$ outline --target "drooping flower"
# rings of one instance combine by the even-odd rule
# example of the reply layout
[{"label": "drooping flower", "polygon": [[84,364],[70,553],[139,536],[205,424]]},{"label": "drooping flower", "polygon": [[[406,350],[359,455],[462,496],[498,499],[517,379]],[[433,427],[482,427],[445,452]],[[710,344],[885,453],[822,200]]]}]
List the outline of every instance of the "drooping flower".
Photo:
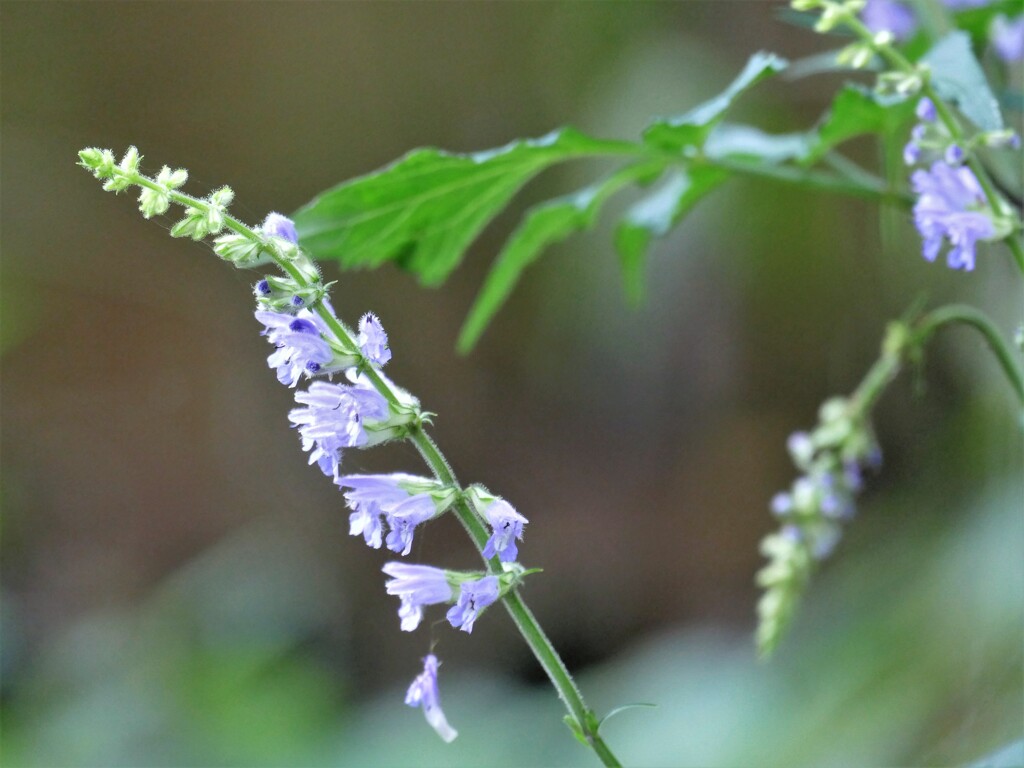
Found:
[{"label": "drooping flower", "polygon": [[912,185],[918,196],[914,209],[915,224],[923,238],[923,256],[930,261],[935,261],[945,239],[952,245],[947,258],[948,264],[953,269],[973,270],[975,262],[975,245],[977,241],[993,237],[996,230],[987,208],[985,195],[972,171],[966,166],[952,167],[942,162],[936,162],[927,170],[917,170],[911,177]]},{"label": "drooping flower", "polygon": [[472,632],[476,617],[489,605],[499,598],[501,587],[498,577],[484,577],[473,582],[463,582],[459,587],[459,601],[447,611],[447,620],[455,627],[465,632]]},{"label": "drooping flower", "polygon": [[447,613],[447,618],[453,627],[459,628],[466,632],[471,634],[476,618],[485,608],[496,601],[500,594],[500,586],[499,579],[495,576],[486,576],[478,580],[461,582],[460,587],[460,593],[457,603]]},{"label": "drooping flower", "polygon": [[917,21],[911,9],[902,3],[895,0],[869,0],[861,12],[862,22],[874,33],[888,31],[898,40],[908,39],[917,30]]},{"label": "drooping flower", "polygon": [[387,594],[400,596],[401,605],[398,613],[401,621],[401,630],[410,632],[416,629],[422,620],[423,615],[422,606],[451,602],[454,598],[453,591],[445,571],[431,566],[417,565],[398,562],[389,562],[381,569],[393,579],[385,583]]},{"label": "drooping flower", "polygon": [[358,327],[359,332],[358,341],[359,346],[365,357],[371,362],[379,366],[385,365],[391,358],[391,352],[388,346],[388,337],[376,315],[372,313],[367,313],[360,319]]},{"label": "drooping flower", "polygon": [[276,369],[278,381],[293,388],[303,375],[311,376],[320,372],[322,367],[331,362],[334,356],[333,350],[321,334],[323,330],[319,317],[305,309],[297,315],[293,315],[266,310],[257,310],[254,317],[266,327],[262,334],[277,348],[268,358],[268,366]]},{"label": "drooping flower", "polygon": [[404,556],[409,554],[411,550],[415,528],[422,523],[427,521],[439,514],[437,505],[431,493],[425,493],[409,497],[401,504],[391,510],[387,516],[389,531],[386,540],[386,545],[388,549]]},{"label": "drooping flower", "polygon": [[491,537],[489,538],[483,551],[483,556],[487,558],[498,556],[501,562],[513,562],[517,559],[518,551],[516,540],[522,540],[523,526],[529,521],[520,514],[506,500],[498,498],[485,508],[484,513],[493,530]]},{"label": "drooping flower", "polygon": [[372,441],[368,429],[375,422],[383,422],[389,418],[388,403],[375,389],[359,386],[351,386],[322,382],[313,382],[308,391],[297,391],[295,400],[306,407],[291,409],[289,416],[293,426],[298,428],[302,440],[303,450],[310,452],[310,463],[317,463],[326,476],[338,477],[342,449],[366,445]]},{"label": "drooping flower", "polygon": [[1006,62],[1016,62],[1024,59],[1024,15],[1019,16],[1012,20],[1001,14],[993,20],[989,33],[992,46],[999,58]]},{"label": "drooping flower", "polygon": [[424,659],[424,670],[415,679],[409,688],[405,700],[406,704],[413,707],[422,707],[426,719],[428,723],[447,744],[457,737],[457,731],[450,726],[441,708],[437,679],[439,663],[435,655],[429,654]]},{"label": "drooping flower", "polygon": [[259,229],[266,235],[282,238],[294,244],[298,242],[297,230],[292,220],[276,212],[270,212]]},{"label": "drooping flower", "polygon": [[371,502],[360,506],[356,511],[350,513],[350,535],[362,535],[367,545],[378,550],[382,544],[383,528],[382,518],[383,513],[378,504]]},{"label": "drooping flower", "polygon": [[401,473],[387,475],[348,475],[337,478],[335,482],[343,489],[348,488],[344,495],[352,511],[350,518],[350,533],[354,535],[363,534],[367,544],[379,549],[381,542],[381,518],[385,516],[391,530],[387,538],[388,548],[404,555],[410,552],[414,527],[419,524],[445,511],[455,499],[454,489],[445,490],[437,480]]}]

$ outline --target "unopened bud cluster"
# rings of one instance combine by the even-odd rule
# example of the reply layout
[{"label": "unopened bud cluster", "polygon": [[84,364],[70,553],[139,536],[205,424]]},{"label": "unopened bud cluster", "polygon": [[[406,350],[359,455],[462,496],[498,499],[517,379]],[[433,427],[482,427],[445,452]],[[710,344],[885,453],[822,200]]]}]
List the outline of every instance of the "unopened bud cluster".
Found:
[{"label": "unopened bud cluster", "polygon": [[[274,348],[267,361],[281,383],[295,389],[301,380],[313,380],[306,390],[297,390],[289,418],[310,460],[340,488],[350,509],[349,531],[375,549],[383,546],[402,557],[410,554],[417,529],[461,504],[482,520],[493,531],[481,553],[495,567],[486,571],[455,571],[397,561],[385,564],[386,592],[399,598],[400,629],[411,632],[420,625],[427,605],[449,604],[446,618],[452,626],[469,633],[483,612],[530,573],[516,562],[526,520],[508,502],[478,485],[463,489],[453,483],[402,473],[374,475],[341,474],[343,452],[404,438],[428,419],[417,399],[391,382],[380,369],[392,359],[387,335],[375,314],[364,313],[353,333],[338,319],[327,297],[328,290],[314,261],[300,248],[295,223],[280,214],[271,212],[259,227],[249,228],[227,213],[234,193],[225,186],[201,200],[175,191],[187,181],[188,172],[164,167],[154,179],[139,173],[140,153],[132,146],[119,164],[109,150],[87,149],[80,153],[80,164],[105,181],[104,189],[119,192],[132,186],[141,187],[140,208],[145,218],[166,213],[174,202],[184,207],[184,217],[170,228],[172,236],[202,240],[214,234],[213,251],[239,268],[275,262],[286,274],[266,275],[255,283],[256,318],[264,327],[263,334]],[[437,687],[438,659],[431,654],[424,659],[425,667],[410,688],[405,703],[423,708],[428,721],[447,742],[457,736],[441,712]]]},{"label": "unopened bud cluster", "polygon": [[758,604],[758,643],[763,653],[770,653],[789,621],[816,563],[830,556],[841,536],[843,523],[851,519],[855,512],[855,499],[863,487],[862,472],[865,467],[878,468],[882,457],[872,430],[866,419],[853,409],[846,398],[833,398],[824,403],[819,412],[819,425],[811,432],[795,432],[788,438],[787,447],[795,465],[802,473],[787,491],[775,495],[770,504],[771,512],[780,522],[780,528],[762,541],[761,550],[770,562],[757,574],[757,584],[766,590]]}]

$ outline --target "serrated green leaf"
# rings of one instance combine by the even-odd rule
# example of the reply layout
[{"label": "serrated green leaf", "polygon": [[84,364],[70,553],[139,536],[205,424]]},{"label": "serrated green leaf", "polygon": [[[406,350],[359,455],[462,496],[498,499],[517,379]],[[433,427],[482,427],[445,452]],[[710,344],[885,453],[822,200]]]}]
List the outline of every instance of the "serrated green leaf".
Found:
[{"label": "serrated green leaf", "polygon": [[986,131],[1002,129],[1004,124],[997,100],[991,90],[983,70],[972,52],[970,36],[964,31],[955,31],[943,38],[922,58],[931,68],[931,84],[941,98],[955,102],[961,112],[979,128]]},{"label": "serrated green leaf", "polygon": [[497,149],[467,154],[452,153],[430,148],[416,150],[381,170],[346,182],[318,196],[294,215],[301,242],[316,259],[338,259],[344,267],[372,267],[391,260],[412,271],[426,284],[441,283],[459,262],[466,248],[526,182],[548,166],[573,158],[604,153],[623,145],[591,138],[569,127],[536,139],[517,141]]},{"label": "serrated green leaf", "polygon": [[495,314],[507,299],[524,269],[536,259],[544,248],[563,240],[572,233],[588,229],[592,226],[601,207],[607,198],[629,183],[653,179],[663,168],[663,162],[635,164],[622,169],[603,180],[575,193],[546,202],[532,208],[509,238],[493,265],[462,327],[457,344],[458,351],[464,355],[471,350]]},{"label": "serrated green leaf", "polygon": [[629,301],[635,305],[642,300],[644,283],[643,276],[646,254],[651,241],[655,238],[663,236],[689,212],[699,201],[729,177],[729,172],[720,168],[708,166],[696,166],[686,170],[674,171],[657,189],[630,208],[617,228],[615,242],[620,257],[626,294]]},{"label": "serrated green leaf", "polygon": [[643,139],[646,144],[665,150],[676,151],[688,146],[702,146],[709,133],[720,122],[735,99],[758,82],[785,69],[787,65],[786,60],[774,54],[761,51],[753,55],[739,75],[721,94],[680,116],[655,120],[643,131]]},{"label": "serrated green leaf", "polygon": [[813,164],[839,144],[857,136],[872,133],[887,134],[900,129],[912,120],[915,102],[888,96],[881,96],[859,85],[847,84],[837,94],[830,109],[816,129],[817,136],[805,158],[806,164]]},{"label": "serrated green leaf", "polygon": [[713,159],[726,158],[738,158],[758,160],[768,164],[774,164],[805,157],[811,150],[816,137],[806,133],[768,134],[752,126],[736,124],[722,123],[709,135],[704,147],[705,156]]}]

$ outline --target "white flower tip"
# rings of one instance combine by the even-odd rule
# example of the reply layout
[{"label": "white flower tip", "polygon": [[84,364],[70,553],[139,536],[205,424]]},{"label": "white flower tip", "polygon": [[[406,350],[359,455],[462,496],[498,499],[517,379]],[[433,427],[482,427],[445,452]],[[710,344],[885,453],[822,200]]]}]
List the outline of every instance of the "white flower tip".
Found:
[{"label": "white flower tip", "polygon": [[458,736],[458,732],[448,723],[442,710],[438,707],[425,708],[425,715],[428,723],[446,743],[451,743]]}]

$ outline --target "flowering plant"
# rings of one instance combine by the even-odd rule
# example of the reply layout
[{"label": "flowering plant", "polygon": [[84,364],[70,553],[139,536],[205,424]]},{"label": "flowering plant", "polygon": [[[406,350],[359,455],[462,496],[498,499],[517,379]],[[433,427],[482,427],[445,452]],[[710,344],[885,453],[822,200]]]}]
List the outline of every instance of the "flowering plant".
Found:
[{"label": "flowering plant", "polygon": [[[828,56],[828,70],[877,72],[874,86],[845,85],[825,117],[808,131],[779,135],[727,120],[732,104],[761,81],[799,67],[774,54],[757,53],[721,95],[681,115],[651,121],[638,142],[599,139],[570,128],[493,150],[463,155],[428,149],[414,151],[387,168],[327,190],[290,218],[270,212],[259,226],[248,226],[229,212],[234,192],[225,186],[200,199],[182,192],[188,172],[165,166],[153,176],[141,171],[141,154],[132,146],[119,161],[110,150],[90,148],[80,152],[80,163],[115,193],[137,187],[144,217],[165,216],[174,204],[185,209],[170,235],[211,241],[215,254],[239,268],[276,267],[255,281],[256,318],[273,350],[267,359],[279,382],[295,390],[295,406],[287,416],[310,460],[338,487],[350,509],[350,534],[404,558],[412,552],[416,530],[445,514],[455,515],[481,554],[481,570],[456,570],[395,560],[383,564],[386,594],[398,597],[400,630],[415,632],[433,605],[444,605],[450,626],[470,634],[482,615],[499,603],[508,612],[565,704],[569,729],[608,766],[619,764],[600,732],[602,721],[587,704],[561,659],[521,596],[521,586],[535,571],[518,562],[527,518],[482,485],[461,485],[429,433],[432,415],[382,371],[393,358],[381,319],[368,312],[352,328],[334,311],[318,261],[337,260],[346,269],[399,260],[429,285],[445,279],[475,237],[528,179],[555,163],[593,155],[622,159],[622,166],[583,190],[533,207],[502,249],[463,327],[457,346],[466,353],[475,345],[525,269],[547,246],[592,225],[606,200],[622,188],[660,183],[627,211],[614,234],[629,297],[639,301],[643,293],[643,265],[652,243],[678,225],[699,201],[733,177],[749,176],[865,199],[909,211],[922,239],[922,257],[968,273],[1005,252],[1024,272],[1020,188],[999,179],[992,167],[1020,164],[1020,139],[1004,123],[998,99],[991,93],[968,29],[933,36],[910,5],[889,0],[794,0],[791,7],[823,34],[846,33],[854,39]],[[978,309],[953,304],[924,312],[916,307],[888,326],[879,359],[851,395],[825,401],[814,430],[792,434],[787,448],[801,476],[768,505],[780,526],[761,543],[768,562],[756,578],[765,591],[759,605],[758,645],[765,656],[777,646],[818,563],[833,554],[868,472],[879,469],[882,449],[872,427],[872,408],[903,367],[917,363],[936,330],[963,323],[984,335],[1016,395],[1024,405],[1024,377],[1003,332]],[[415,446],[431,474],[343,474],[348,450],[405,440]],[[907,179],[884,179],[839,153],[837,146],[859,135],[900,136]],[[1000,62],[1012,63],[1023,56],[1024,16],[1009,17],[1002,3],[969,18]],[[438,679],[440,663],[431,646],[406,696],[445,742],[458,736],[441,709]],[[950,9],[983,3],[946,2]]]}]

